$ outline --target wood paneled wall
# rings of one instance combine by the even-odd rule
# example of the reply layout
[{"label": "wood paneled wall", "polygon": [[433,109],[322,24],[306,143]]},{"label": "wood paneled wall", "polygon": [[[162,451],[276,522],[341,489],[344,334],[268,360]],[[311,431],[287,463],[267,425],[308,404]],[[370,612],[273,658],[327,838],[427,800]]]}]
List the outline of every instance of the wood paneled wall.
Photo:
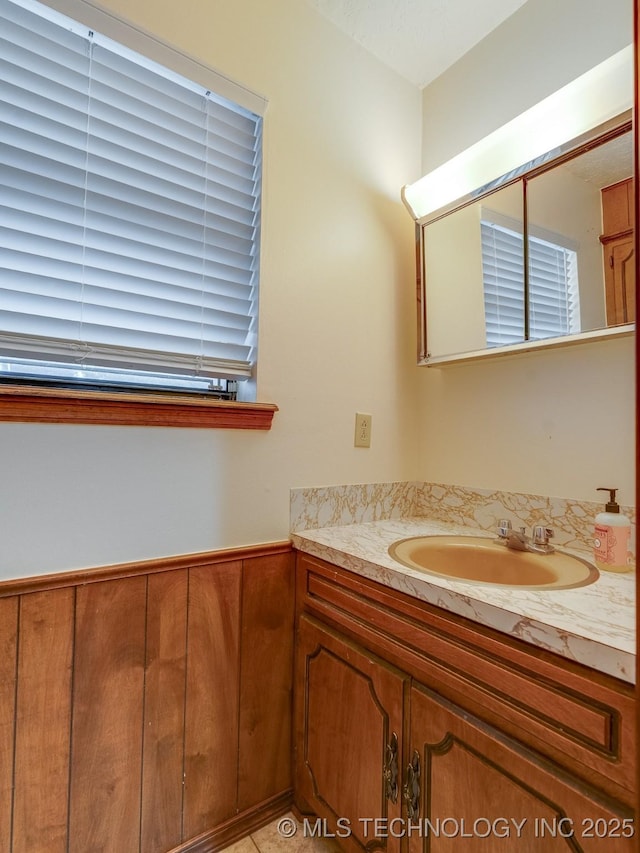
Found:
[{"label": "wood paneled wall", "polygon": [[287,542],[271,546],[180,558],[0,584],[0,850],[10,853],[155,853],[214,850],[288,806],[291,794],[290,753],[294,589],[292,552]]}]

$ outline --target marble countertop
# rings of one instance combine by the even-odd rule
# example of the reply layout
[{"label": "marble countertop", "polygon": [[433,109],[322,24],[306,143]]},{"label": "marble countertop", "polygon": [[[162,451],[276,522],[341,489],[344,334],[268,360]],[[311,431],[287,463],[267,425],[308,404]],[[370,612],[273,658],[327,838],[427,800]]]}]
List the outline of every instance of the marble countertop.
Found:
[{"label": "marble countertop", "polygon": [[[394,541],[413,536],[443,533],[488,536],[487,531],[431,521],[424,518],[405,518],[297,531],[290,535],[295,548],[387,586],[527,642],[631,683],[635,683],[635,572],[623,574],[601,572],[598,580],[589,586],[565,590],[531,590],[454,580],[434,575],[428,575],[399,564],[388,553],[388,548]],[[566,549],[591,562],[590,553]]]}]

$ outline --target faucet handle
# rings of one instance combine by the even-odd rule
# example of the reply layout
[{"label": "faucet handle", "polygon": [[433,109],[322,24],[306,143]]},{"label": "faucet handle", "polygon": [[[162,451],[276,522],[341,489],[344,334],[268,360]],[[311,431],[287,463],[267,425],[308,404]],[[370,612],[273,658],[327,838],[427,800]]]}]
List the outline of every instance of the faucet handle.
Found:
[{"label": "faucet handle", "polygon": [[512,530],[512,526],[509,519],[500,519],[498,527],[498,536],[501,538],[507,538]]},{"label": "faucet handle", "polygon": [[554,530],[543,525],[533,527],[533,536],[532,540],[535,545],[548,545],[549,539],[554,537]]}]

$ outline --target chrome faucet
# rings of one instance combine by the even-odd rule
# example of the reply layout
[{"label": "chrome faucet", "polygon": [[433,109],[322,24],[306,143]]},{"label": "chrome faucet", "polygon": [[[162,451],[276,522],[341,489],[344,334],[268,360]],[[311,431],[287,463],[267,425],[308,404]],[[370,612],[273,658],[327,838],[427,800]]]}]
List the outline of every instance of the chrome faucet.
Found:
[{"label": "chrome faucet", "polygon": [[527,536],[525,527],[520,527],[519,530],[513,530],[511,523],[507,518],[499,521],[498,532],[498,537],[497,541],[503,544],[510,549],[545,554],[551,553],[555,550],[553,546],[549,544],[549,539],[553,537],[554,533],[552,529],[543,525],[534,526],[531,539]]}]

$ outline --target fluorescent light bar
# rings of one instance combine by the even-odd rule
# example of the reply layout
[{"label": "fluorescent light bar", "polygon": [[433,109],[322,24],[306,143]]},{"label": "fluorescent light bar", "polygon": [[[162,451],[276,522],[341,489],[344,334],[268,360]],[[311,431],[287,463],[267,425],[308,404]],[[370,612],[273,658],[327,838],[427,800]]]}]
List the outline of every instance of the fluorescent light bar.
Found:
[{"label": "fluorescent light bar", "polygon": [[633,102],[633,46],[630,45],[609,58],[412,184],[402,187],[401,196],[413,218],[418,222],[431,213],[510,172],[630,109]]}]

